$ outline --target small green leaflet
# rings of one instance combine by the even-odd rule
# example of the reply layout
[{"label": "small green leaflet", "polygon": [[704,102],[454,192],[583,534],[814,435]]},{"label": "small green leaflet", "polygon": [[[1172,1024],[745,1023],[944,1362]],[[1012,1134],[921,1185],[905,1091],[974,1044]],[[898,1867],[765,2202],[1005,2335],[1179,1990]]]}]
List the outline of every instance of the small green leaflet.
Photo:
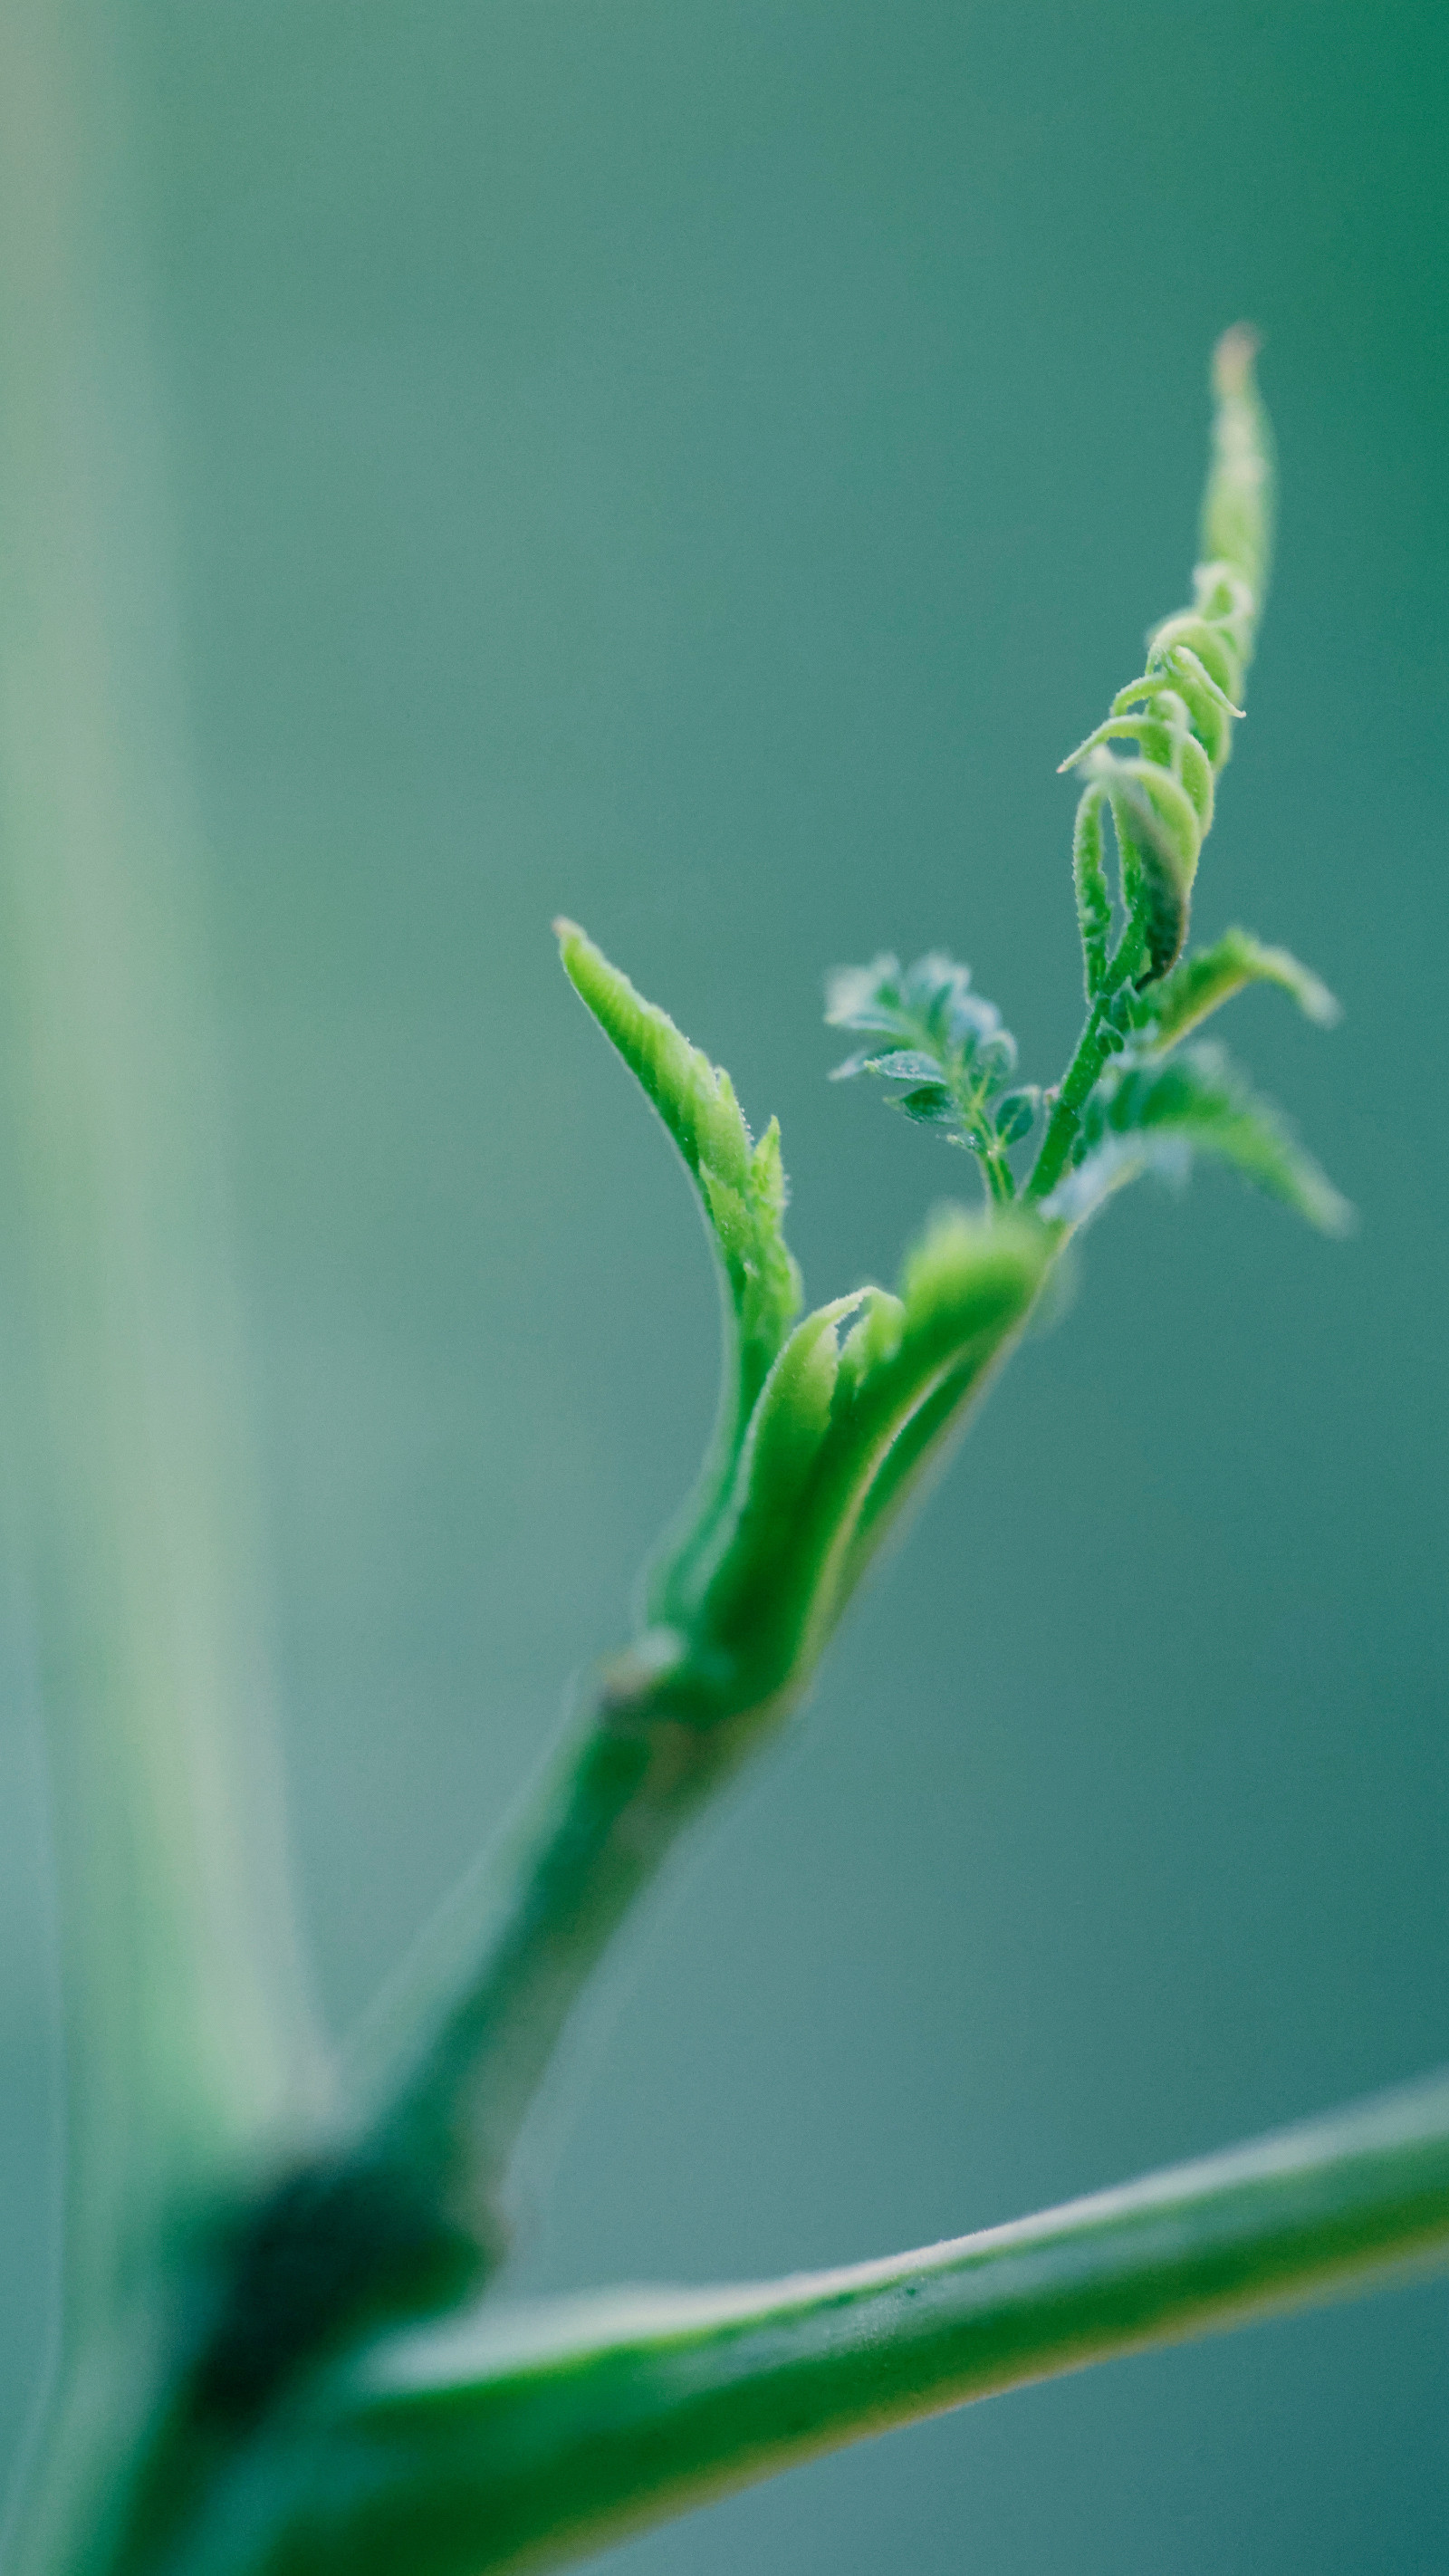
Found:
[{"label": "small green leaflet", "polygon": [[1204,1152],[1229,1165],[1328,1234],[1344,1234],[1353,1223],[1353,1211],[1291,1134],[1279,1111],[1256,1096],[1219,1048],[1203,1044],[1165,1062],[1131,1061],[1107,1071],[1086,1107],[1075,1165],[1042,1208],[1045,1215],[1077,1224],[1093,1213],[1115,1190],[1150,1168],[1175,1181],[1185,1180],[1194,1153]]},{"label": "small green leaflet", "polygon": [[[1212,817],[1212,770],[1189,726],[1183,701],[1166,687],[1149,696],[1150,715],[1114,714],[1060,766],[1064,772],[1082,763],[1086,778],[1074,835],[1074,869],[1089,995],[1101,989],[1107,970],[1106,940],[1111,916],[1103,858],[1100,813],[1104,805],[1111,814],[1117,843],[1124,910],[1145,934],[1145,977],[1162,976],[1178,957],[1187,934],[1193,884],[1202,842]],[[1108,736],[1136,736],[1144,746],[1141,757],[1124,758],[1105,747]],[[1148,683],[1122,695],[1143,695]]]},{"label": "small green leaflet", "polygon": [[[572,923],[557,928],[567,974],[660,1113],[696,1182],[727,1284],[726,1388],[716,1440],[700,1486],[649,1580],[646,1609],[652,1625],[690,1634],[700,1649],[671,1678],[682,1706],[696,1689],[701,1720],[790,1697],[808,1673],[885,1527],[918,1484],[1028,1314],[1053,1248],[1048,1229],[1015,1215],[988,1225],[958,1209],[942,1211],[907,1260],[899,1297],[868,1287],[795,1321],[801,1288],[781,1230],[785,1189],[774,1126],[753,1146],[730,1082]],[[944,1091],[985,1104],[1007,1079],[1016,1052],[993,1007],[970,993],[966,970],[934,957],[902,976],[892,960],[836,981],[832,998],[845,1023],[874,1038],[873,1069]],[[1023,1133],[1031,1118],[1002,1103],[1007,1133]]]},{"label": "small green leaflet", "polygon": [[1169,974],[1138,997],[1136,1015],[1140,1029],[1139,1051],[1162,1055],[1238,992],[1253,983],[1269,983],[1287,992],[1307,1017],[1321,1027],[1332,1027],[1341,1016],[1340,1006],[1322,981],[1284,948],[1267,946],[1240,928],[1232,928],[1209,948],[1180,960]]},{"label": "small green leaflet", "polygon": [[1004,1202],[1015,1194],[1005,1149],[1027,1135],[1035,1119],[1039,1093],[1023,1088],[1002,1096],[1016,1066],[1017,1045],[995,1005],[971,990],[970,969],[935,951],[903,971],[894,955],[879,955],[868,967],[839,969],[828,979],[826,1020],[869,1041],[833,1070],[832,1080],[846,1080],[864,1072],[908,1087],[890,1102],[915,1121],[935,1128],[946,1140],[978,1155],[992,1196]]}]

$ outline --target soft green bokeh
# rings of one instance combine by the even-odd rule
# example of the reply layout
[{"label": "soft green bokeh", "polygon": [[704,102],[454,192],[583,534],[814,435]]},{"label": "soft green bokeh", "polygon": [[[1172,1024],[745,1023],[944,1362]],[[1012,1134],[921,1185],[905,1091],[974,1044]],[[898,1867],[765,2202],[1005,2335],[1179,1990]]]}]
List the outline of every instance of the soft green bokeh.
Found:
[{"label": "soft green bokeh", "polygon": [[[574,1669],[618,1640],[634,1568],[691,1477],[713,1406],[712,1286],[685,1184],[557,972],[548,918],[575,914],[733,1075],[754,1124],[779,1111],[811,1299],[891,1274],[925,1203],[969,1175],[869,1099],[826,1087],[821,970],[881,948],[955,947],[1018,1031],[1029,1078],[1058,1072],[1080,1017],[1067,787],[1053,775],[1187,584],[1215,333],[1240,315],[1261,324],[1284,496],[1275,589],[1194,907],[1201,938],[1238,919],[1320,968],[1348,1015],[1326,1039],[1268,994],[1236,1004],[1230,1037],[1362,1211],[1357,1240],[1328,1246],[1210,1173],[1179,1208],[1143,1191],[1083,1245],[1076,1311],[1018,1358],[926,1521],[838,1644],[794,1746],[754,1779],[656,1905],[539,2129],[518,2285],[713,2278],[845,2261],[966,2229],[1385,2084],[1449,2055],[1444,1577],[1445,672],[1449,21],[1432,5],[1102,8],[661,0],[263,0],[198,9],[136,0],[132,49],[178,512],[193,730],[299,1839],[329,2008],[345,2022],[527,1772]],[[798,2475],[620,2554],[642,2576],[915,2569],[923,2576],[1350,2576],[1434,2566],[1449,2536],[1442,2289],[1302,2321],[1003,2401]],[[43,2194],[37,1870],[14,1828],[4,2122],[15,2192]],[[0,2251],[12,2427],[36,2356],[43,2248],[13,2212]],[[25,1748],[3,1755],[15,1815],[39,1810]]]}]

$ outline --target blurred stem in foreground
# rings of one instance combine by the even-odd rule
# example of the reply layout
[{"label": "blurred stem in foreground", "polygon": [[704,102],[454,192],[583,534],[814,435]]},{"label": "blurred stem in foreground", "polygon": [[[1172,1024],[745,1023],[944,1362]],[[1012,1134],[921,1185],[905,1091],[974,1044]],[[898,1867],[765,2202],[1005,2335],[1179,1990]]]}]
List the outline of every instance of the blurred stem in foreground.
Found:
[{"label": "blurred stem in foreground", "polygon": [[52,0],[10,0],[0,20],[0,451],[6,511],[0,581],[0,760],[4,781],[0,985],[7,1154],[27,1272],[12,1285],[21,1323],[7,1391],[23,1523],[10,1535],[29,1571],[54,1792],[66,2031],[65,2469],[47,2482],[74,2509],[92,2439],[104,2450],[143,2392],[190,2228],[255,2171],[311,2086],[313,2050],[293,1926],[265,1667],[207,979],[191,911],[192,815],[185,786],[150,337],[125,159],[124,79],[114,14]]}]

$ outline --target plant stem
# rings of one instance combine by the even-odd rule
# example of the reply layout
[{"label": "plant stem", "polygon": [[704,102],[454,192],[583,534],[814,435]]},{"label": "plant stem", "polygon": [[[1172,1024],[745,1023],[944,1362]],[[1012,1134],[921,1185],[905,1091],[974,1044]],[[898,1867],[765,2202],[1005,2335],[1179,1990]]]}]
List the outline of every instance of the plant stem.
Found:
[{"label": "plant stem", "polygon": [[1004,1150],[993,1134],[978,1140],[978,1151],[982,1164],[988,1195],[993,1205],[1003,1207],[1011,1205],[1016,1195],[1014,1177]]},{"label": "plant stem", "polygon": [[1022,1329],[1053,1247],[1048,1228],[973,1225],[960,1216],[940,1222],[909,1257],[900,1301],[884,1301],[885,1336],[859,1350],[836,1344],[837,1327],[860,1312],[859,1296],[820,1309],[797,1330],[769,1382],[730,1532],[695,1603],[681,1602],[679,1624],[653,1626],[605,1676],[594,1714],[564,1746],[498,1857],[467,1882],[394,1984],[353,2064],[353,2168],[397,2174],[486,2250],[497,2234],[496,2194],[517,2133],[579,1990],[633,1901],[700,1806],[797,1702],[876,1545],[985,1390]]},{"label": "plant stem", "polygon": [[1146,948],[1145,924],[1139,916],[1127,928],[1106,976],[1093,1001],[1075,1051],[1063,1080],[1036,1163],[1022,1195],[1030,1203],[1039,1203],[1051,1194],[1065,1171],[1080,1124],[1082,1110],[1101,1072],[1111,1047],[1108,1027],[1110,1008],[1122,988],[1141,968]]},{"label": "plant stem", "polygon": [[65,2231],[61,2413],[42,2460],[26,2548],[46,2564],[145,2400],[179,2260],[198,2221],[253,2177],[310,2102],[317,2062],[292,1911],[265,1666],[241,1345],[229,1249],[214,1039],[193,880],[196,827],[186,786],[179,661],[169,589],[163,440],[126,139],[120,12],[11,0],[0,22],[0,477],[7,500],[0,619],[0,815],[5,1203],[25,1248],[7,1282],[5,1413],[16,1483],[7,1541],[26,1576],[52,1772],[65,2027]]},{"label": "plant stem", "polygon": [[488,2245],[498,2234],[496,2198],[514,2143],[577,1996],[624,1917],[699,1807],[735,1768],[779,1707],[701,1724],[674,1713],[668,1677],[650,1667],[646,1642],[615,1666],[593,1713],[567,1740],[527,1799],[516,1831],[460,1887],[386,1992],[354,2050],[349,2090],[362,2104],[363,2153],[406,2172]]},{"label": "plant stem", "polygon": [[71,2289],[87,2306],[132,2299],[152,2241],[187,2201],[239,2170],[305,2086],[314,2046],[293,1916],[263,1656],[238,1304],[230,1256],[215,1035],[194,874],[198,832],[186,782],[156,383],[124,146],[124,83],[110,14],[12,0],[1,39],[0,455],[9,496],[0,619],[5,1129],[24,1216],[23,1338],[6,1409],[22,1439],[25,1526],[13,1535],[35,1584],[38,1655],[54,1769],[67,1972]]},{"label": "plant stem", "polygon": [[1443,2078],[1017,2223],[884,2262],[757,2287],[599,2297],[394,2338],[315,2395],[309,2414],[264,2444],[185,2563],[200,2576],[231,2568],[227,2534],[244,2530],[254,2576],[279,2576],[304,2562],[313,2576],[380,2576],[405,2563],[414,2576],[465,2576],[563,2563],[728,2491],[887,2428],[1097,2361],[1202,2334],[1449,2257],[1449,2078]]},{"label": "plant stem", "polygon": [[859,1296],[818,1310],[787,1344],[750,1451],[750,1481],[706,1588],[686,1623],[652,1626],[603,1677],[593,1709],[526,1801],[519,1827],[442,1913],[392,1987],[346,2069],[339,2125],[253,2203],[233,2232],[164,2419],[158,2423],[117,2566],[150,2568],[160,2534],[168,2547],[196,2503],[198,2462],[249,2437],[267,2407],[343,2346],[460,2303],[495,2267],[504,2237],[499,2191],[521,2126],[581,1988],[686,1823],[797,1702],[874,1546],[987,1386],[1025,1321],[1051,1247],[1047,1228],[974,1225],[959,1213],[932,1228],[906,1262],[901,1300],[882,1301],[886,1331],[862,1352],[834,1338]]},{"label": "plant stem", "polygon": [[272,2402],[343,2345],[458,2305],[482,2289],[507,2243],[500,2194],[512,2148],[574,2002],[621,1922],[688,1821],[785,1703],[704,1725],[682,1719],[669,1705],[673,1666],[650,1656],[648,1638],[615,1665],[588,1720],[565,1741],[499,1853],[463,1883],[385,1994],[353,2052],[342,2089],[347,2128],[322,2142],[258,2202],[232,2244],[219,2294],[175,2373],[172,2397],[154,2415],[107,2562],[113,2576],[143,2576],[180,2554],[229,2462],[244,2459]]}]

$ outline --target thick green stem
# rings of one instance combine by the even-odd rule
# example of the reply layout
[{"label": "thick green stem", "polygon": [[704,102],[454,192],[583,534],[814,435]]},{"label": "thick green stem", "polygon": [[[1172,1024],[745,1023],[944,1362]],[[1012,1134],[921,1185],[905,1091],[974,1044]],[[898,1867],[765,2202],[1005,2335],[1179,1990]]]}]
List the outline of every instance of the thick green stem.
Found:
[{"label": "thick green stem", "polygon": [[906,1263],[902,1301],[845,1299],[798,1326],[769,1379],[740,1472],[735,1518],[685,1626],[651,1628],[606,1677],[595,1715],[566,1746],[498,1857],[467,1883],[391,1989],[354,2064],[355,2160],[400,2176],[485,2247],[496,2232],[495,2197],[520,2126],[577,1995],[626,1911],[698,1808],[799,1699],[883,1530],[978,1401],[1021,1329],[1055,1245],[1048,1228],[1002,1221],[988,1229],[959,1218],[938,1224]]},{"label": "thick green stem", "polygon": [[499,1852],[462,1885],[393,1983],[354,2050],[343,2084],[345,2126],[258,2202],[227,2255],[214,2301],[141,2450],[132,2489],[105,2563],[112,2576],[145,2576],[184,2551],[211,2490],[248,2451],[274,2402],[344,2343],[355,2345],[380,2325],[452,2308],[486,2284],[506,2241],[500,2194],[511,2152],[571,2010],[617,1929],[698,1807],[732,1770],[776,1708],[700,1726],[670,1708],[670,1671],[651,1661],[647,1641],[615,1666],[592,1714],[564,1743]]},{"label": "thick green stem", "polygon": [[870,2434],[1100,2360],[1205,2333],[1449,2257],[1449,2079],[1443,2079],[1060,2209],[886,2262],[741,2289],[608,2296],[396,2338],[316,2392],[309,2412],[278,2431],[224,2492],[184,2563],[191,2576],[375,2576],[466,2576],[565,2563],[652,2523]]},{"label": "thick green stem", "polygon": [[351,2089],[362,2102],[365,2152],[407,2172],[486,2242],[497,2228],[496,2196],[516,2139],[573,2005],[624,1917],[704,1801],[733,1770],[775,1709],[700,1724],[673,1713],[669,1690],[637,1648],[617,1670],[595,1714],[565,1742],[499,1853],[466,1880],[385,1994],[355,2052]]},{"label": "thick green stem", "polygon": [[[1044,1226],[978,1225],[944,1217],[909,1257],[900,1300],[879,1298],[842,1346],[837,1327],[859,1313],[860,1296],[820,1310],[797,1329],[762,1393],[734,1521],[687,1628],[652,1627],[605,1676],[593,1714],[569,1739],[498,1854],[462,1888],[397,1979],[352,2058],[335,2131],[260,2198],[232,2237],[165,2420],[158,2425],[117,2564],[140,2570],[188,2524],[208,2458],[248,2440],[268,2408],[344,2344],[457,2303],[488,2276],[501,2247],[500,2191],[515,2141],[577,1997],[623,1919],[698,1808],[798,1700],[880,1534],[957,1429],[1018,1334],[1054,1246]],[[883,1511],[867,1529],[868,1505],[883,1486]]]}]

